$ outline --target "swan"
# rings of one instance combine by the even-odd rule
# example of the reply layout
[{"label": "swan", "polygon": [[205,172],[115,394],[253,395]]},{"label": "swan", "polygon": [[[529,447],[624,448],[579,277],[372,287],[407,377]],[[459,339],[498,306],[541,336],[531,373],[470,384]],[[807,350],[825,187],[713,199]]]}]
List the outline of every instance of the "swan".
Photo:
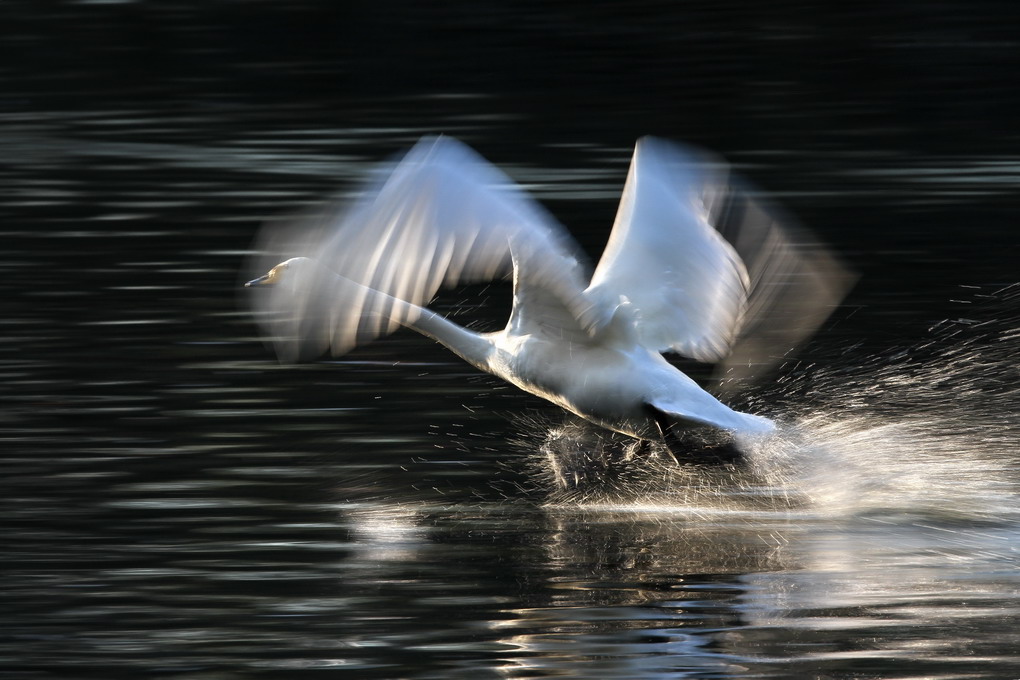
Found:
[{"label": "swan", "polygon": [[[267,226],[254,252],[280,263],[244,285],[270,292],[252,296],[256,312],[283,361],[330,351],[336,356],[404,325],[440,343],[472,365],[602,427],[644,441],[663,441],[679,463],[693,459],[678,446],[678,429],[705,426],[743,439],[772,433],[777,424],[764,416],[733,410],[668,361],[664,351],[718,365],[722,376],[742,378],[773,362],[815,329],[839,302],[850,278],[844,267],[803,232],[774,218],[728,173],[726,164],[702,152],[654,137],[644,137],[636,144],[613,229],[598,265],[592,270],[572,238],[556,220],[500,171],[462,143],[448,136],[422,138],[403,158],[381,168],[357,201],[338,203],[291,226]],[[506,328],[497,332],[475,333],[425,307],[441,287],[513,275],[513,305]]]}]

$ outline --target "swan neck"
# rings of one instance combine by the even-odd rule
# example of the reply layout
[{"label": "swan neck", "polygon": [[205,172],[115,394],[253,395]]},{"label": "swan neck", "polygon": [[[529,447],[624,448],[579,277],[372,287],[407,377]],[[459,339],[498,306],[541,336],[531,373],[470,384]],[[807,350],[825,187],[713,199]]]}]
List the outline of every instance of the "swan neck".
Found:
[{"label": "swan neck", "polygon": [[421,314],[416,320],[404,322],[406,326],[420,333],[437,341],[471,364],[485,370],[494,347],[488,336],[471,331],[457,324],[426,308],[421,308]]},{"label": "swan neck", "polygon": [[374,308],[385,311],[391,321],[412,329],[440,343],[473,365],[486,370],[494,346],[489,336],[476,333],[448,320],[435,312],[408,301],[400,299],[342,276],[316,263],[319,273],[331,278],[340,285],[360,292],[364,299],[372,300]]}]

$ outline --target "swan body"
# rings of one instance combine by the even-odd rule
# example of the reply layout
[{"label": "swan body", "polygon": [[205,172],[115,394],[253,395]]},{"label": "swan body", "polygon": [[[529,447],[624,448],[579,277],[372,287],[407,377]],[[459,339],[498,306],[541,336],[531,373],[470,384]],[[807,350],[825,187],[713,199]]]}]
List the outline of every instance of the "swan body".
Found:
[{"label": "swan body", "polygon": [[[593,273],[564,229],[499,171],[461,143],[447,137],[424,138],[402,160],[385,168],[359,201],[300,221],[295,227],[268,230],[258,251],[269,257],[292,256],[246,286],[272,285],[270,295],[255,297],[256,308],[283,359],[318,354],[329,348],[336,355],[404,325],[436,340],[473,365],[596,424],[642,440],[664,438],[669,446],[674,426],[707,426],[742,436],[765,434],[776,427],[770,419],[731,409],[666,360],[664,350],[720,365],[729,374],[774,361],[824,319],[841,297],[849,277],[820,246],[791,238],[791,231],[734,188],[722,165],[669,142],[645,137],[637,144],[610,241]],[[424,307],[441,286],[496,278],[513,273],[514,305],[506,328],[494,333],[474,333]],[[721,229],[736,203],[740,211],[725,238]],[[759,337],[744,340],[749,328]]]},{"label": "swan body", "polygon": [[670,414],[677,420],[743,433],[767,432],[773,428],[772,422],[764,418],[732,410],[667,361],[661,354],[635,342],[625,313],[618,312],[598,341],[566,343],[539,335],[520,335],[506,330],[491,335],[493,350],[487,362],[480,367],[527,391],[544,398],[579,416],[606,428],[644,440],[657,438],[659,434],[649,408]]}]

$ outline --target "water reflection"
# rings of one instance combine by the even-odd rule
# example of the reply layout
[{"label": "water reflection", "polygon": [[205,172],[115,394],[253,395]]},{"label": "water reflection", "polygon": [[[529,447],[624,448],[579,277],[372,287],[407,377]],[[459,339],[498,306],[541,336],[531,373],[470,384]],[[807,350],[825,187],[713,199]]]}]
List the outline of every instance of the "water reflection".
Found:
[{"label": "water reflection", "polygon": [[870,520],[833,524],[799,519],[720,517],[715,526],[691,525],[683,514],[643,513],[633,508],[624,513],[555,512],[549,516],[548,570],[544,582],[546,599],[508,612],[514,617],[494,626],[518,652],[501,670],[508,678],[572,672],[609,677],[636,677],[673,671],[762,672],[785,666],[836,670],[864,659],[880,660],[890,671],[910,669],[948,678],[974,661],[972,647],[982,646],[985,662],[1010,664],[1015,661],[1009,651],[1017,635],[1001,625],[1004,616],[1016,618],[996,605],[1017,587],[1014,527],[967,528]]},{"label": "water reflection", "polygon": [[[749,587],[741,597],[741,611],[747,624],[727,637],[728,648],[734,652],[759,658],[769,663],[791,663],[835,669],[864,659],[881,660],[888,673],[926,673],[934,677],[952,677],[973,668],[975,663],[995,663],[1004,671],[1015,664],[1016,635],[1008,621],[1016,621],[1017,611],[1001,609],[1002,595],[1016,591],[1015,527],[990,526],[983,529],[918,523],[899,525],[887,521],[875,520],[838,528],[821,527],[803,535],[790,546],[800,564],[797,570],[785,573],[757,573],[740,579]],[[800,630],[795,646],[779,630]]]},{"label": "water reflection", "polygon": [[514,618],[496,626],[518,650],[513,659],[501,669],[507,677],[568,674],[621,678],[690,671],[711,673],[740,671],[740,667],[718,649],[718,640],[728,629],[741,623],[735,604],[742,588],[726,575],[746,571],[783,568],[778,535],[765,539],[723,518],[717,525],[692,524],[683,513],[647,512],[632,508],[624,511],[557,511],[549,515],[547,599],[513,611]]}]

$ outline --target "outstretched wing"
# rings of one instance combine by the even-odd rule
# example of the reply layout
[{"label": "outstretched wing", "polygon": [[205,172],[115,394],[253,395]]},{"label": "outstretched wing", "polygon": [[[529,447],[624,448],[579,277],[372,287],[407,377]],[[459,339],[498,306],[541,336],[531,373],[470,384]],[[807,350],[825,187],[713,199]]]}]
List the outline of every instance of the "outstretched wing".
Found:
[{"label": "outstretched wing", "polygon": [[713,165],[671,143],[648,137],[638,140],[611,236],[591,281],[589,295],[606,303],[629,303],[640,343],[658,351],[671,350],[700,361],[715,362],[726,356],[737,332],[746,304],[748,284],[747,272],[737,253],[711,225],[709,207],[711,189],[720,184],[719,172]]},{"label": "outstretched wing", "polygon": [[730,175],[722,160],[662,140],[645,137],[637,145],[611,238],[592,279],[592,297],[630,303],[638,337],[645,346],[661,351],[671,350],[701,361],[717,363],[720,377],[744,378],[761,373],[810,335],[836,307],[855,278],[803,228],[756,198],[750,187]]},{"label": "outstretched wing", "polygon": [[[328,295],[311,290],[274,290],[265,302],[269,315],[295,319],[290,337],[309,334],[299,329],[316,325],[308,319],[326,320],[331,351],[338,355],[365,341],[396,329],[418,305],[426,305],[441,287],[502,277],[512,271],[511,249],[528,278],[556,294],[581,319],[590,305],[583,296],[588,272],[572,239],[562,227],[505,175],[466,146],[448,137],[424,138],[398,162],[381,170],[378,178],[353,205],[332,205],[319,216],[304,218],[291,228],[267,227],[257,250],[265,257],[271,256],[279,261],[295,256],[307,256],[359,286],[333,286]],[[394,298],[412,305],[393,305]]]}]

